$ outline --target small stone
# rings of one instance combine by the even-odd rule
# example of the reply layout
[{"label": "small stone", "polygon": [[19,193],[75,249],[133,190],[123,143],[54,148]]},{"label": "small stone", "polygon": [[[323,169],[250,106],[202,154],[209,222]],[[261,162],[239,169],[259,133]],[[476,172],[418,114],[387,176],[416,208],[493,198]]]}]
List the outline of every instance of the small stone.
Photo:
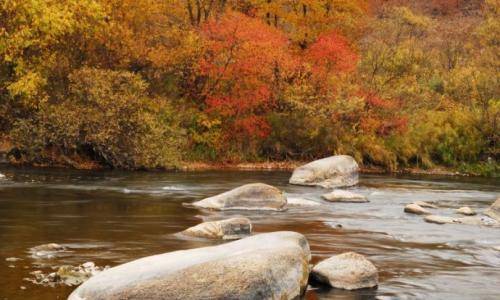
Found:
[{"label": "small stone", "polygon": [[378,286],[378,269],[367,259],[364,256],[354,252],[349,252],[334,256],[322,261],[313,267],[311,274],[313,281],[326,284],[336,288],[351,290],[366,288],[372,288]]},{"label": "small stone", "polygon": [[15,265],[8,265],[9,268],[15,268]]},{"label": "small stone", "polygon": [[358,203],[369,202],[369,201],[364,195],[358,194],[343,190],[335,190],[330,193],[329,193],[322,195],[322,198],[326,200],[326,201],[335,202],[353,202]]},{"label": "small stone", "polygon": [[95,268],[95,263],[93,262],[87,262],[81,265],[81,266],[86,269],[90,269]]},{"label": "small stone", "polygon": [[50,244],[45,244],[37,246],[32,248],[32,250],[37,251],[60,251],[65,249],[64,246],[60,245],[56,243],[48,243]]},{"label": "small stone", "polygon": [[437,206],[427,202],[421,201],[417,201],[413,203],[416,204],[422,207],[427,208],[431,208],[436,209],[439,207]]},{"label": "small stone", "polygon": [[469,207],[460,207],[460,208],[456,210],[456,213],[468,216],[471,216],[476,215],[476,212],[472,209]]},{"label": "small stone", "polygon": [[3,179],[7,178],[6,177],[4,174],[0,173],[0,180]]},{"label": "small stone", "polygon": [[440,224],[447,224],[460,223],[458,219],[456,218],[449,217],[445,216],[433,215],[429,215],[425,217],[424,220],[425,221],[429,223]]},{"label": "small stone", "polygon": [[404,209],[404,212],[409,213],[420,215],[431,214],[431,213],[419,205],[415,203],[411,203],[411,204],[406,205]]},{"label": "small stone", "polygon": [[500,251],[500,245],[498,246],[493,247],[494,250]]},{"label": "small stone", "polygon": [[24,286],[20,286],[21,291],[22,290],[26,290],[26,287]]},{"label": "small stone", "polygon": [[217,221],[207,222],[202,223],[187,229],[182,232],[182,234],[195,237],[214,239],[221,239],[226,240],[239,239],[246,236],[250,234],[252,230],[252,225],[250,220],[246,218],[232,218],[230,219]]},{"label": "small stone", "polygon": [[299,198],[287,198],[287,206],[302,207],[320,206],[321,204],[317,202],[310,200]]},{"label": "small stone", "polygon": [[14,262],[22,260],[21,258],[11,257],[9,257],[5,259],[7,262]]}]

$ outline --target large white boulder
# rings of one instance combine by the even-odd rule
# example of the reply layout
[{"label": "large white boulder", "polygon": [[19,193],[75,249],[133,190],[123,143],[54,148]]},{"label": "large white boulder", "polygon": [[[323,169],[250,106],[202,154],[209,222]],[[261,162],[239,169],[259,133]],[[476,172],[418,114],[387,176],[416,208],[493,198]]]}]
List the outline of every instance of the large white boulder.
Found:
[{"label": "large white boulder", "polygon": [[311,257],[308,243],[305,237],[299,233],[286,231],[261,234],[221,245],[167,253],[143,258],[111,268],[96,275],[81,285],[69,296],[69,300],[93,299],[91,300],[144,299],[152,300],[160,299],[296,299],[302,295],[307,285],[309,273],[309,262]]},{"label": "large white boulder", "polygon": [[326,188],[333,188],[347,186],[352,186],[358,184],[358,178],[359,166],[352,156],[344,155],[336,155],[311,162],[295,169],[289,181],[292,184],[314,186],[320,186]]}]

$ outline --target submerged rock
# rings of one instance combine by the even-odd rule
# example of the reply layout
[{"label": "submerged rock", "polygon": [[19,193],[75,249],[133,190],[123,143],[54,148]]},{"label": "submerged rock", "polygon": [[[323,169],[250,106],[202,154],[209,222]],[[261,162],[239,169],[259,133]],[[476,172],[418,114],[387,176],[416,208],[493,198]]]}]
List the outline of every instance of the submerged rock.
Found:
[{"label": "submerged rock", "polygon": [[358,194],[343,190],[334,190],[333,192],[322,195],[322,198],[328,201],[333,202],[353,202],[358,203],[369,202],[369,201],[364,195]]},{"label": "submerged rock", "polygon": [[456,213],[468,216],[471,216],[476,215],[476,212],[472,209],[469,207],[460,207],[460,208],[456,210]]},{"label": "submerged rock", "polygon": [[290,184],[314,186],[320,186],[326,188],[333,188],[347,186],[352,186],[358,184],[358,175],[359,167],[356,161],[351,156],[345,155],[337,155],[314,161],[295,169],[289,181]]},{"label": "submerged rock", "polygon": [[56,243],[48,243],[50,244],[45,244],[33,247],[29,251],[32,255],[33,258],[42,258],[49,259],[55,257],[57,253],[61,252],[66,250],[67,249],[63,246]]},{"label": "submerged rock", "polygon": [[417,202],[413,202],[413,203],[425,208],[431,208],[436,209],[439,207],[437,206],[427,202],[421,201],[415,201]]},{"label": "submerged rock", "polygon": [[424,217],[424,221],[429,222],[427,223],[441,224],[445,224],[460,223],[458,219],[456,218],[444,216],[434,215],[429,215]]},{"label": "submerged rock", "polygon": [[232,218],[230,219],[217,221],[207,222],[202,223],[195,226],[187,229],[182,232],[182,234],[190,236],[203,238],[214,239],[221,239],[225,240],[238,239],[242,238],[250,234],[252,230],[252,225],[249,219],[245,218]]},{"label": "submerged rock", "polygon": [[22,260],[21,258],[13,257],[9,257],[5,259],[5,261],[10,262],[14,262]]},{"label": "submerged rock", "polygon": [[349,252],[334,256],[322,261],[312,268],[311,275],[313,281],[329,285],[336,288],[351,290],[376,287],[378,284],[378,272],[376,267],[368,260],[364,256],[354,252]]},{"label": "submerged rock", "polygon": [[222,210],[235,210],[239,209],[244,210],[274,210],[276,211],[283,210],[288,201],[281,190],[269,185],[260,183],[255,183],[253,184],[247,184],[224,193],[195,202],[189,205],[199,208]]},{"label": "submerged rock", "polygon": [[261,234],[221,245],[167,253],[143,258],[111,268],[93,277],[81,285],[69,296],[68,300],[95,299],[146,299],[151,300],[160,299],[297,299],[306,289],[309,272],[310,251],[308,243],[303,235],[293,232],[274,232]]},{"label": "submerged rock", "polygon": [[287,206],[298,207],[305,207],[320,206],[321,204],[315,201],[299,198],[292,198],[288,197],[287,200]]},{"label": "submerged rock", "polygon": [[485,212],[486,215],[498,221],[500,221],[500,198],[497,198],[496,200]]},{"label": "submerged rock", "polygon": [[409,213],[420,215],[431,214],[430,212],[419,205],[415,203],[411,203],[411,204],[406,205],[404,209],[404,212]]},{"label": "submerged rock", "polygon": [[64,265],[57,268],[55,272],[53,272],[46,274],[39,270],[29,273],[35,277],[31,278],[26,278],[24,279],[38,285],[52,286],[61,285],[73,286],[78,285],[87,280],[91,277],[108,268],[109,267],[102,268],[97,266],[92,262],[87,262],[83,264],[78,266]]},{"label": "submerged rock", "polygon": [[429,215],[424,218],[426,222],[438,224],[462,224],[466,225],[487,226],[498,226],[498,222],[488,217],[472,216],[463,217],[457,218],[447,216],[433,215]]},{"label": "submerged rock", "polygon": [[6,177],[4,174],[0,173],[0,180],[7,178]]}]

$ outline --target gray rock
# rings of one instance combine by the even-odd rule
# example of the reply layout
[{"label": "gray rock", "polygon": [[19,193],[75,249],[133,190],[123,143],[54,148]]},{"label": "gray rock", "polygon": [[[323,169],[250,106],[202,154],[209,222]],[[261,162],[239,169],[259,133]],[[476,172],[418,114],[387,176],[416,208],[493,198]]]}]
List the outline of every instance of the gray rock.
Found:
[{"label": "gray rock", "polygon": [[456,210],[456,213],[468,216],[471,216],[476,215],[476,212],[472,209],[469,207],[460,207],[460,208]]},{"label": "gray rock", "polygon": [[290,207],[309,207],[320,206],[321,204],[315,201],[299,198],[293,198],[288,197],[287,200],[287,206]]},{"label": "gray rock", "polygon": [[424,217],[424,221],[429,222],[427,223],[442,224],[447,224],[460,223],[458,219],[456,218],[444,216],[434,215],[429,215]]},{"label": "gray rock", "polygon": [[0,180],[7,178],[6,177],[4,174],[0,173]]},{"label": "gray rock", "polygon": [[497,198],[495,202],[490,206],[490,208],[485,211],[485,214],[490,217],[498,221],[500,221],[500,198]]},{"label": "gray rock", "polygon": [[409,213],[420,215],[431,214],[430,212],[419,205],[414,203],[413,203],[406,205],[404,209],[404,212]]},{"label": "gray rock", "polygon": [[343,190],[335,190],[330,193],[329,193],[322,195],[322,198],[328,201],[333,202],[353,202],[358,203],[369,202],[369,201],[364,195],[358,194]]},{"label": "gray rock", "polygon": [[356,161],[351,156],[345,155],[337,155],[314,161],[295,169],[289,181],[291,184],[313,186],[320,186],[326,188],[333,188],[347,186],[352,186],[358,184],[358,175],[359,167]]},{"label": "gray rock", "polygon": [[282,191],[270,185],[259,183],[252,184],[247,184],[224,193],[195,202],[189,205],[198,208],[202,208],[220,210],[270,210],[279,211],[284,209],[287,203],[287,201]]},{"label": "gray rock", "polygon": [[327,284],[335,288],[351,290],[376,287],[378,284],[378,272],[376,267],[362,255],[353,252],[349,252],[334,256],[321,262],[314,266],[311,272],[311,276],[313,280],[322,283]]},{"label": "gray rock", "polygon": [[173,252],[142,258],[104,271],[91,278],[80,286],[69,296],[68,300],[95,299],[146,299],[150,300],[159,299],[294,299],[300,297],[307,285],[309,270],[310,252],[308,243],[303,235],[293,232],[274,232],[257,235],[216,246]]},{"label": "gray rock", "polygon": [[425,208],[431,208],[436,209],[439,207],[437,206],[427,202],[421,201],[415,201],[417,202],[413,202],[413,203]]},{"label": "gray rock", "polygon": [[495,250],[500,251],[500,246],[496,246],[492,248]]},{"label": "gray rock", "polygon": [[245,218],[232,218],[230,219],[217,221],[207,222],[202,223],[195,226],[187,229],[182,232],[182,234],[194,237],[206,238],[211,239],[221,239],[226,240],[239,239],[244,237],[250,234],[252,230],[252,225],[249,219]]}]

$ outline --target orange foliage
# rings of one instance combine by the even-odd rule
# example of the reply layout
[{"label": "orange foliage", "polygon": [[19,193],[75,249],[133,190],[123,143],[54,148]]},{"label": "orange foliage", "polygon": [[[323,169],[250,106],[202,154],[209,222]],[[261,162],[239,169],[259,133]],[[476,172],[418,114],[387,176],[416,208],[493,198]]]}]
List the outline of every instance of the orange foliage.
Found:
[{"label": "orange foliage", "polygon": [[288,51],[289,41],[280,31],[265,24],[258,19],[251,18],[240,13],[230,12],[218,21],[214,20],[207,23],[201,30],[206,41],[207,51],[200,63],[201,74],[207,77],[207,82],[204,92],[206,98],[207,112],[213,115],[225,118],[226,130],[227,134],[240,140],[245,140],[249,138],[264,138],[269,132],[269,126],[262,116],[273,107],[275,98],[275,84],[281,76],[293,67],[295,61]]}]

